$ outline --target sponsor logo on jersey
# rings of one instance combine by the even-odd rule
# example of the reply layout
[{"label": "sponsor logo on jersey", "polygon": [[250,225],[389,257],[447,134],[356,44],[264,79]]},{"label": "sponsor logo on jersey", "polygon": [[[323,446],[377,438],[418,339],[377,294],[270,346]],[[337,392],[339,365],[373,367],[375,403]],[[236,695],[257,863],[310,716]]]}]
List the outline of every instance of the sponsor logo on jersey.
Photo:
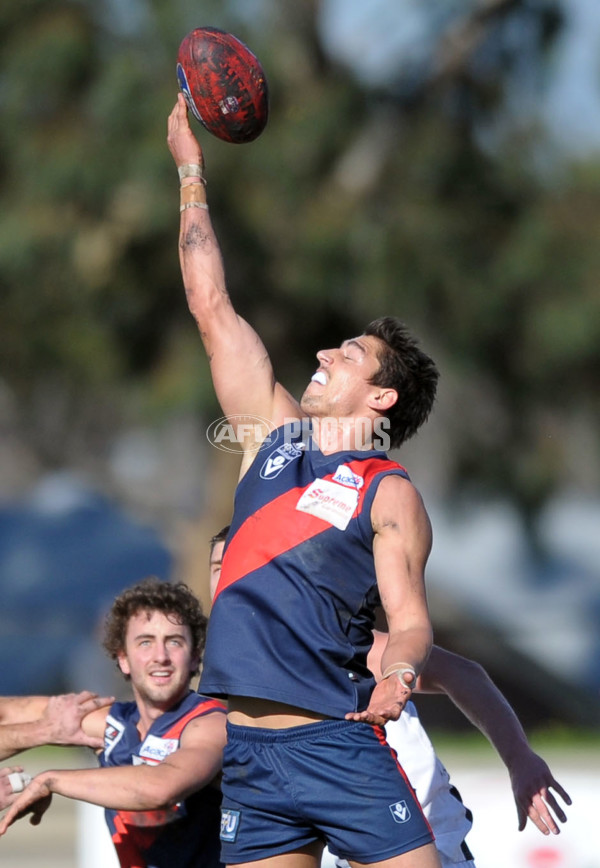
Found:
[{"label": "sponsor logo on jersey", "polygon": [[358,490],[327,480],[317,479],[304,491],[296,505],[296,510],[311,514],[342,530],[346,529],[358,505]]},{"label": "sponsor logo on jersey", "polygon": [[104,752],[106,757],[108,757],[115,746],[119,741],[123,735],[125,728],[124,724],[108,714],[106,718],[104,737]]},{"label": "sponsor logo on jersey", "polygon": [[348,465],[339,465],[333,477],[333,481],[356,489],[362,488],[364,484],[364,478],[354,473]]},{"label": "sponsor logo on jersey", "polygon": [[142,762],[148,764],[156,764],[161,762],[168,756],[176,751],[179,745],[179,740],[171,738],[162,738],[151,734],[147,736],[139,751],[139,756]]},{"label": "sponsor logo on jersey", "polygon": [[240,811],[228,809],[221,809],[220,840],[228,842],[235,842],[237,836],[241,815]]},{"label": "sponsor logo on jersey", "polygon": [[401,824],[405,823],[410,820],[411,816],[410,810],[405,800],[401,800],[389,806],[390,811],[395,822]]},{"label": "sponsor logo on jersey", "polygon": [[302,454],[302,450],[291,444],[285,443],[270,453],[260,469],[259,476],[263,479],[272,479],[278,476],[289,463],[298,458]]}]

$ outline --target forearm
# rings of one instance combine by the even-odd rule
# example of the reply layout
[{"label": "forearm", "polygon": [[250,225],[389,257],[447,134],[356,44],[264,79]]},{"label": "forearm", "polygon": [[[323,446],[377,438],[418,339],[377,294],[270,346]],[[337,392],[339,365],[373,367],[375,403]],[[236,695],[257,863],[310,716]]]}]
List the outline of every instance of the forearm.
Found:
[{"label": "forearm", "polygon": [[421,677],[420,684],[425,691],[444,691],[470,722],[483,733],[509,768],[526,752],[530,751],[527,737],[520,722],[510,705],[482,666],[473,661],[434,647],[426,667]]},{"label": "forearm", "polygon": [[47,708],[49,697],[45,696],[8,696],[6,697],[0,697],[0,725],[12,724],[36,720],[41,718]]},{"label": "forearm", "polygon": [[0,726],[0,762],[22,751],[51,743],[51,729],[48,721],[41,719],[17,724],[8,724]]},{"label": "forearm", "polygon": [[189,308],[201,329],[207,318],[214,314],[227,298],[223,261],[219,245],[212,224],[207,205],[205,188],[199,176],[184,179],[180,191],[180,206],[181,210],[179,244],[179,257],[184,286]]},{"label": "forearm", "polygon": [[466,705],[460,701],[461,696],[451,697],[454,703],[465,713],[468,718],[487,738],[509,770],[517,764],[521,756],[531,751],[527,737],[520,722],[509,704],[490,679],[486,677],[488,683],[480,695],[475,697],[476,701],[471,697]]},{"label": "forearm", "polygon": [[26,696],[24,697],[1,697],[0,702],[0,762],[23,750],[39,746],[47,742],[49,734],[48,722],[42,717],[48,705],[48,697],[38,696]]},{"label": "forearm", "polygon": [[179,801],[188,793],[182,793],[180,785],[174,770],[162,764],[157,767],[143,765],[122,767],[66,770],[51,770],[40,774],[33,780],[46,784],[51,792],[69,798],[88,802],[102,807],[116,810],[137,811],[165,809]]}]

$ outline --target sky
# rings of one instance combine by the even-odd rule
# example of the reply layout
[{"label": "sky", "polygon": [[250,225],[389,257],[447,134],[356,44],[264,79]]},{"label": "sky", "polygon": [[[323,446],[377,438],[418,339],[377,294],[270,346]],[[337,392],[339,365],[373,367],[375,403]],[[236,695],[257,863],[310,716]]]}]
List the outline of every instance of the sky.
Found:
[{"label": "sky", "polygon": [[[583,158],[600,150],[600,0],[561,0],[567,22],[551,54],[548,75],[543,81],[519,79],[513,83],[510,105],[516,123],[538,116],[545,125],[551,140],[568,157]],[[338,60],[357,71],[357,75],[374,84],[385,83],[391,68],[406,70],[425,61],[438,36],[463,14],[464,10],[480,4],[475,0],[428,0],[427,5],[419,0],[338,0],[321,0],[320,27],[325,46]]]}]

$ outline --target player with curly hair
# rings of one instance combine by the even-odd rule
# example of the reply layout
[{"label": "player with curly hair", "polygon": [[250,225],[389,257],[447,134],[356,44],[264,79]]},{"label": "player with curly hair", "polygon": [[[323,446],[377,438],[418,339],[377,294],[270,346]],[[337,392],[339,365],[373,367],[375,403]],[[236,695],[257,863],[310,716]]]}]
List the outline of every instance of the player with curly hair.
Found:
[{"label": "player with curly hair", "polygon": [[131,685],[135,701],[113,703],[110,707],[91,712],[81,723],[86,733],[105,738],[98,769],[52,770],[39,773],[16,799],[0,826],[1,835],[16,818],[31,811],[33,824],[38,824],[54,793],[103,806],[122,868],[137,868],[141,866],[191,868],[219,868],[219,844],[220,794],[218,783],[225,737],[225,707],[218,701],[199,694],[190,688],[190,679],[198,672],[205,638],[206,620],[198,600],[184,583],[173,584],[150,577],[119,594],[106,618],[105,647]]}]

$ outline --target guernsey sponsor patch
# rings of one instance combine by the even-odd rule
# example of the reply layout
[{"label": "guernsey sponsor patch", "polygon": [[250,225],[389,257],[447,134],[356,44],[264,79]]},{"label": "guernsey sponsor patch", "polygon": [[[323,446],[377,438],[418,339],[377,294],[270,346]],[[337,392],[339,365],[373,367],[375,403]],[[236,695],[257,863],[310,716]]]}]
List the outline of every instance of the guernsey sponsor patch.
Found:
[{"label": "guernsey sponsor patch", "polygon": [[339,465],[333,477],[333,482],[339,483],[343,485],[357,489],[357,490],[363,487],[364,483],[364,478],[353,472],[348,465]]},{"label": "guernsey sponsor patch", "polygon": [[305,490],[296,505],[296,509],[320,518],[341,530],[346,529],[358,505],[358,488],[352,488],[327,480],[317,479]]},{"label": "guernsey sponsor patch", "polygon": [[179,740],[172,738],[161,738],[152,734],[147,736],[139,751],[139,756],[144,763],[151,764],[156,764],[161,762],[168,756],[176,751],[179,745]]}]

